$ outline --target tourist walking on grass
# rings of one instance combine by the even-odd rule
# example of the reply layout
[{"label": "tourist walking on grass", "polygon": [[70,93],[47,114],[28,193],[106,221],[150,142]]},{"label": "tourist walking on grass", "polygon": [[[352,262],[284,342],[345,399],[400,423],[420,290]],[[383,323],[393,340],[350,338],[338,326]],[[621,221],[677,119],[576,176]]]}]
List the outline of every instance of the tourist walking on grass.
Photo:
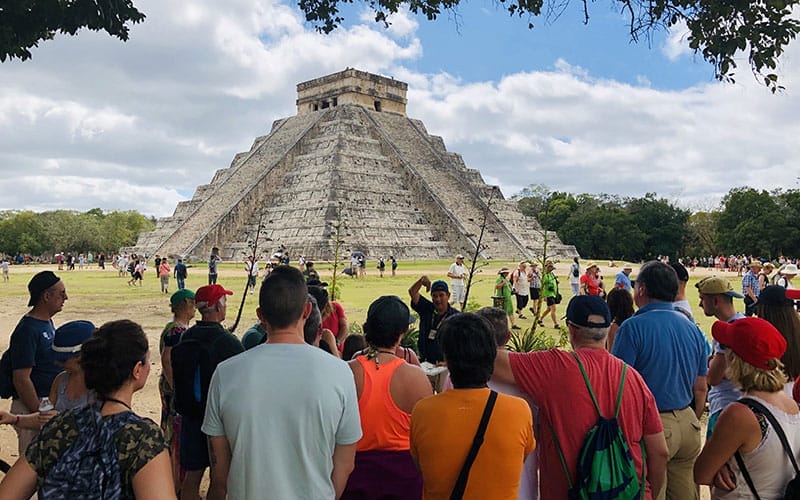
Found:
[{"label": "tourist walking on grass", "polygon": [[518,267],[511,275],[512,291],[516,299],[516,313],[520,319],[526,319],[523,313],[529,301],[530,290],[529,281],[528,263],[524,261],[519,263]]},{"label": "tourist walking on grass", "polygon": [[528,273],[529,289],[530,305],[529,309],[533,316],[534,323],[538,322],[541,303],[541,288],[542,284],[541,277],[542,279],[541,273],[538,268],[538,264],[534,261],[530,266]]},{"label": "tourist walking on grass", "polygon": [[213,247],[208,261],[208,285],[212,285],[217,283],[218,274],[217,265],[221,260],[218,254],[219,250],[217,247]]},{"label": "tourist walking on grass", "polygon": [[[796,476],[796,469],[791,463],[800,461],[800,412],[797,404],[784,391],[785,378],[780,360],[787,346],[785,339],[771,324],[759,318],[745,318],[732,322],[716,321],[712,328],[712,335],[718,343],[727,346],[726,355],[732,382],[741,389],[744,398],[730,404],[721,413],[711,436],[706,443],[694,466],[694,478],[697,483],[712,485],[712,499],[733,498],[756,498],[769,499],[784,498],[788,482]],[[786,437],[787,451],[781,441],[781,433]]]},{"label": "tourist walking on grass", "polygon": [[573,261],[570,267],[569,271],[568,278],[571,288],[573,296],[580,294],[580,284],[581,274],[580,269],[579,258],[577,257],[573,257]]},{"label": "tourist walking on grass", "polygon": [[498,276],[495,283],[495,297],[502,298],[503,309],[508,317],[513,329],[520,329],[520,327],[515,324],[513,299],[512,290],[512,286],[509,279],[510,270],[505,266],[498,271]]},{"label": "tourist walking on grass", "polygon": [[183,290],[185,287],[185,281],[187,277],[187,266],[183,263],[182,258],[178,258],[175,266],[173,270],[174,276],[176,280],[178,290]]},{"label": "tourist walking on grass", "polygon": [[369,347],[365,355],[360,355],[348,363],[355,380],[361,424],[363,435],[357,444],[354,468],[341,499],[420,498],[422,491],[422,478],[410,454],[410,430],[411,412],[418,401],[433,394],[430,382],[421,369],[406,362],[396,355],[401,339],[408,329],[411,317],[408,306],[395,296],[382,296],[370,305],[364,325],[364,334]]},{"label": "tourist walking on grass", "polygon": [[0,269],[2,270],[3,282],[9,282],[9,263],[8,259],[4,257],[0,263]]},{"label": "tourist walking on grass", "polygon": [[87,498],[96,496],[101,490],[103,498],[155,498],[168,500],[176,498],[172,485],[167,447],[160,429],[152,420],[137,416],[131,409],[133,394],[143,388],[150,372],[150,359],[147,339],[140,325],[127,320],[109,322],[99,328],[93,338],[82,344],[80,362],[84,374],[86,387],[96,392],[98,401],[91,405],[61,413],[48,422],[31,444],[26,453],[20,457],[0,484],[0,499],[28,499],[38,490],[40,498]]},{"label": "tourist walking on grass", "polygon": [[171,269],[168,261],[166,257],[161,260],[161,261],[157,269],[157,271],[160,281],[161,289],[162,293],[167,294],[170,292],[168,290],[169,286],[169,281],[171,273]]},{"label": "tourist walking on grass", "polygon": [[447,273],[447,277],[450,278],[450,305],[456,305],[460,310],[464,306],[463,302],[465,297],[465,286],[464,279],[467,271],[464,265],[464,256],[459,254],[455,257],[455,262],[450,265]]},{"label": "tourist walking on grass", "polygon": [[255,260],[253,256],[249,256],[245,262],[245,270],[247,274],[247,287],[250,294],[253,294],[255,289],[257,280],[259,273],[259,263]]},{"label": "tourist walking on grass", "polygon": [[560,328],[556,314],[556,306],[559,300],[558,281],[554,273],[555,266],[552,261],[547,260],[545,264],[545,272],[542,278],[542,296],[546,303],[547,307],[538,320],[538,325],[544,327],[543,319],[549,314],[552,320],[554,328]]}]

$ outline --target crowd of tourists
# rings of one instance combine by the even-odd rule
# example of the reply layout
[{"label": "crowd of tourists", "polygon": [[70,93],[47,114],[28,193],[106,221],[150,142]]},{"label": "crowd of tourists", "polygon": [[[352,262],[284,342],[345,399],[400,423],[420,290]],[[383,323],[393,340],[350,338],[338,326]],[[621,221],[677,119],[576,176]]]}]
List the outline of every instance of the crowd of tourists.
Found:
[{"label": "crowd of tourists", "polygon": [[[448,268],[448,281],[420,276],[409,285],[408,297],[380,296],[370,303],[362,334],[350,334],[343,306],[330,297],[312,263],[274,266],[258,286],[257,322],[240,338],[225,329],[227,299],[234,293],[216,282],[217,253],[211,253],[208,286],[168,292],[169,279],[161,282],[173,315],[159,337],[161,414],[160,425],[131,411],[133,395],[146,385],[151,366],[147,339],[140,325],[125,319],[96,326],[89,321],[70,321],[55,329],[53,319],[68,299],[65,283],[51,271],[38,272],[28,284],[30,310],[21,319],[0,362],[0,397],[12,397],[10,411],[0,411],[0,423],[15,426],[20,457],[0,484],[0,498],[83,498],[99,492],[101,498],[200,498],[202,476],[209,470],[208,499],[531,498],[699,498],[699,485],[710,485],[712,498],[789,498],[800,452],[800,383],[800,318],[794,306],[800,295],[791,282],[797,264],[785,262],[779,285],[764,276],[766,263],[751,258],[739,293],[721,273],[696,282],[699,305],[685,299],[690,272],[680,262],[647,261],[632,280],[632,267],[624,265],[606,287],[594,262],[572,261],[567,279],[573,292],[563,319],[572,349],[515,354],[505,348],[516,322],[530,313],[537,326],[549,318],[561,328],[554,306],[562,300],[553,262],[499,269],[495,285],[496,306],[463,313],[463,256]],[[697,308],[714,320],[711,346],[693,318]],[[418,322],[418,353],[400,344],[412,323]],[[707,441],[702,446],[700,418],[709,405]],[[169,278],[175,270],[163,259],[155,266]],[[249,279],[257,262],[244,262]]]}]

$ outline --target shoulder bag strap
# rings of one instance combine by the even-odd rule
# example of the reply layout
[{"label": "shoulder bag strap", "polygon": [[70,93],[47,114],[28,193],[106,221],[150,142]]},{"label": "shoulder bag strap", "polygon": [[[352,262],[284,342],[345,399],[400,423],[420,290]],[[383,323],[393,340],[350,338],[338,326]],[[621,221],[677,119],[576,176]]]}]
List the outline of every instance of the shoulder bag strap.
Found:
[{"label": "shoulder bag strap", "polygon": [[483,442],[486,429],[492,413],[497,397],[497,392],[491,390],[479,425],[470,450],[460,472],[450,497],[451,500],[461,500],[465,490],[471,467]]},{"label": "shoulder bag strap", "polygon": [[750,398],[742,398],[738,401],[745,404],[751,408],[757,409],[765,416],[781,442],[784,450],[788,456],[792,464],[796,474],[800,474],[800,470],[797,463],[790,445],[786,436],[780,424],[769,410],[769,409],[759,402]]}]

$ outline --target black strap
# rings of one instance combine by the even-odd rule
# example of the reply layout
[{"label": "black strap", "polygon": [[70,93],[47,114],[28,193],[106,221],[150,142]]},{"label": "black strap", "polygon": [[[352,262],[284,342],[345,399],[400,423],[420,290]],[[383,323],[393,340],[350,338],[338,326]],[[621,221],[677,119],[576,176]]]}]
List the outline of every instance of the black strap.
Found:
[{"label": "black strap", "polygon": [[486,429],[494,407],[497,396],[497,392],[491,390],[479,425],[470,450],[460,472],[450,497],[451,500],[461,500],[465,490],[470,470],[473,463],[483,442]]},{"label": "black strap", "polygon": [[[781,442],[783,449],[788,456],[792,464],[796,474],[800,474],[794,454],[783,430],[782,427],[768,408],[756,400],[751,398],[741,398],[738,402],[756,410],[765,417]],[[741,454],[737,451],[734,456],[738,466],[747,484],[756,500],[761,500],[755,488],[753,481],[746,468]]]}]

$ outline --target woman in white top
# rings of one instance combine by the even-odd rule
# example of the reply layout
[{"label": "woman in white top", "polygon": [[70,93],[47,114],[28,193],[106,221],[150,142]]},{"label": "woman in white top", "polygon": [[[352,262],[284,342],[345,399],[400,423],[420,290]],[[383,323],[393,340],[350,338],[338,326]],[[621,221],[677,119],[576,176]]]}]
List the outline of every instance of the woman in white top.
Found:
[{"label": "woman in white top", "polygon": [[[739,402],[730,404],[720,415],[713,432],[695,463],[694,474],[696,483],[712,485],[712,499],[755,498],[738,465],[734,455],[739,453],[760,499],[782,499],[787,485],[795,475],[795,471],[773,427],[759,410]],[[712,327],[713,337],[727,348],[729,378],[740,387],[744,397],[754,400],[767,408],[781,426],[796,459],[800,450],[800,411],[797,404],[782,390],[786,380],[780,359],[786,348],[786,340],[771,324],[761,318],[743,318],[730,323],[718,321]]]}]

